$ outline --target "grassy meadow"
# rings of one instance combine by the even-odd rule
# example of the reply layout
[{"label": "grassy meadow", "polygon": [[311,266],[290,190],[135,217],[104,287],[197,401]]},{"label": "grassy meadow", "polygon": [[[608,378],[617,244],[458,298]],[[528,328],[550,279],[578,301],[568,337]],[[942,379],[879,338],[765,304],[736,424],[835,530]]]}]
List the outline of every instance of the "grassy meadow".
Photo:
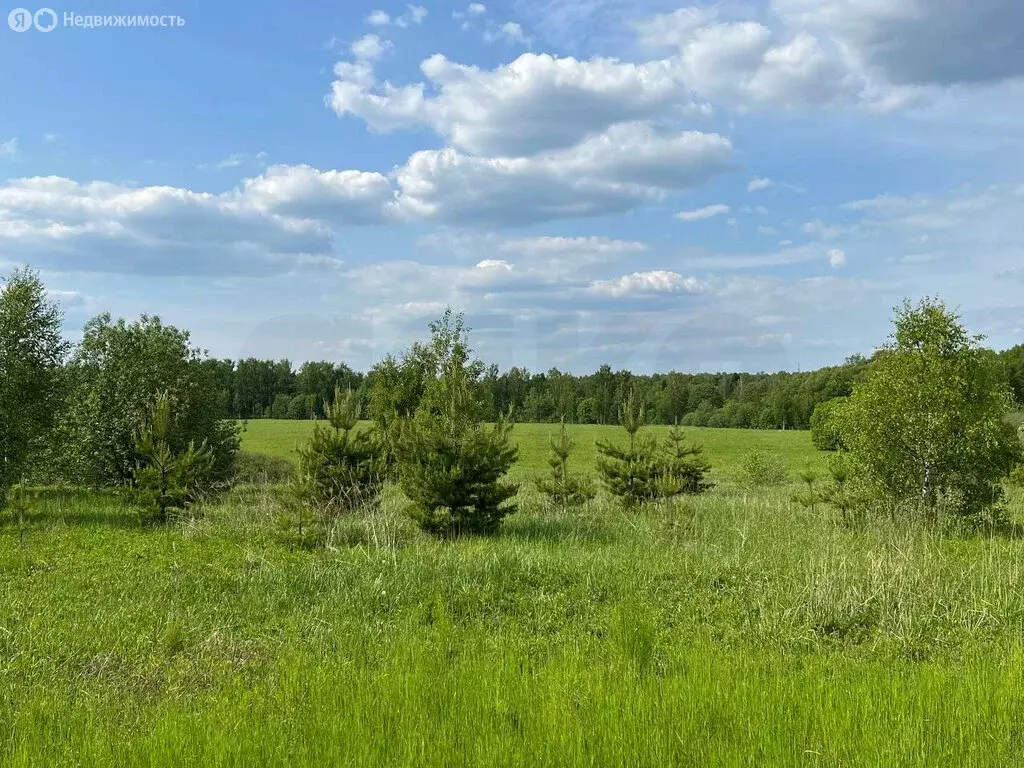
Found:
[{"label": "grassy meadow", "polygon": [[[1007,766],[1024,762],[1024,542],[1004,537],[959,537],[879,519],[854,530],[840,525],[826,508],[807,509],[790,501],[797,484],[760,490],[743,484],[741,457],[756,446],[778,453],[792,472],[823,461],[806,433],[688,429],[713,464],[716,488],[704,496],[628,515],[603,498],[570,516],[545,508],[527,480],[545,468],[546,440],[554,425],[518,425],[520,507],[495,538],[436,541],[422,535],[402,514],[402,497],[392,489],[376,512],[337,522],[326,549],[291,552],[277,533],[278,506],[271,488],[242,485],[175,526],[142,529],[132,506],[114,495],[44,492],[34,501],[24,522],[0,521],[0,765],[672,766]],[[243,437],[243,450],[289,456],[311,427],[309,422],[251,421]],[[593,468],[595,439],[618,432],[612,427],[573,427],[577,471]],[[1020,493],[1010,498],[1013,516],[1024,517]]]}]

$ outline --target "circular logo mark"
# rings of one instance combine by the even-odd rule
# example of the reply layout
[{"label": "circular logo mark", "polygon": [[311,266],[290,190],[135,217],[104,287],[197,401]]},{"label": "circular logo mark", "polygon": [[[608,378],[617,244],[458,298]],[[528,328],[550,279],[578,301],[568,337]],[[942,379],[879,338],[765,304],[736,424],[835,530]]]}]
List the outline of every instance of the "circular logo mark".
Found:
[{"label": "circular logo mark", "polygon": [[16,8],[9,13],[8,18],[9,27],[16,32],[24,32],[31,28],[33,21],[33,15],[31,11],[23,8]]},{"label": "circular logo mark", "polygon": [[53,30],[57,25],[57,16],[55,11],[49,8],[42,8],[35,12],[33,19],[34,25],[39,32],[48,32]]}]

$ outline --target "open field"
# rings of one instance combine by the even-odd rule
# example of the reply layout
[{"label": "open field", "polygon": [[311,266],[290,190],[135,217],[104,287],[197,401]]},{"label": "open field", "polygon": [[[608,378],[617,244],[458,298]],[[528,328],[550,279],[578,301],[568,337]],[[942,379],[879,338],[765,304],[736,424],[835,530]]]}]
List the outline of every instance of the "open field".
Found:
[{"label": "open field", "polygon": [[[744,487],[738,465],[744,452],[760,444],[782,455],[792,471],[821,460],[805,433],[688,429],[686,434],[704,445],[720,486],[680,505],[626,515],[603,499],[573,517],[547,511],[526,485],[520,507],[496,538],[438,542],[421,535],[401,514],[401,499],[392,492],[379,512],[338,523],[329,549],[293,552],[278,539],[274,495],[266,488],[240,487],[187,522],[162,529],[140,529],[132,508],[114,496],[47,494],[35,502],[23,529],[8,519],[0,526],[0,765],[34,765],[596,765],[1005,766],[1024,762],[1024,542],[1006,538],[959,538],[877,520],[858,530],[843,528],[826,509],[806,510],[789,501],[795,487],[760,490]],[[245,450],[289,454],[309,422],[251,422],[243,439]],[[548,425],[518,425],[521,479],[543,468]],[[593,439],[615,428],[575,427],[578,470],[593,466]],[[1019,519],[1024,510],[1017,494],[1012,509]]]},{"label": "open field", "polygon": [[[813,448],[808,430],[775,431],[697,428],[687,427],[682,430],[688,441],[701,445],[712,464],[715,479],[729,481],[738,478],[740,462],[744,454],[756,448],[772,451],[784,461],[791,471],[795,472],[809,465],[824,469],[824,456]],[[316,422],[305,420],[253,420],[245,423],[245,430],[242,435],[242,450],[297,459],[296,448],[310,435]],[[559,424],[517,424],[512,432],[519,449],[519,460],[514,470],[516,477],[527,478],[547,471],[548,439],[559,430]],[[573,468],[578,471],[589,471],[594,468],[597,455],[596,444],[598,440],[624,441],[624,433],[621,427],[596,425],[567,425],[567,429],[575,444],[571,460]],[[646,427],[652,435],[664,436],[670,428],[663,426]]]}]

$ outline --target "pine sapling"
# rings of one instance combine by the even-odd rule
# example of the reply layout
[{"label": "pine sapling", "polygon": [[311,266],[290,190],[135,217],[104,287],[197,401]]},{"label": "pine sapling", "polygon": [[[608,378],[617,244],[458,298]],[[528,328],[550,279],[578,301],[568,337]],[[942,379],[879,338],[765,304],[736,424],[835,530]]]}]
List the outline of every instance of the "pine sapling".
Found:
[{"label": "pine sapling", "polygon": [[703,457],[702,446],[690,445],[686,441],[677,421],[669,431],[662,450],[662,496],[669,498],[684,494],[699,494],[715,486],[707,477],[712,465]]},{"label": "pine sapling", "polygon": [[661,482],[663,467],[659,461],[657,441],[639,433],[644,421],[644,412],[642,406],[637,406],[631,392],[620,409],[620,422],[628,436],[628,444],[624,447],[605,441],[597,441],[598,457],[597,466],[606,489],[628,508],[635,508],[646,502],[658,499],[662,494]]},{"label": "pine sapling", "polygon": [[820,501],[825,500],[823,494],[815,487],[819,476],[811,467],[807,467],[798,473],[798,476],[803,483],[805,487],[793,495],[793,500],[805,508],[809,508],[813,515],[816,505]]},{"label": "pine sapling", "polygon": [[547,498],[550,504],[564,511],[570,508],[581,506],[594,498],[596,494],[588,478],[570,473],[568,467],[568,460],[574,443],[569,436],[563,418],[558,435],[549,437],[550,454],[548,460],[550,476],[536,480],[537,487]]},{"label": "pine sapling", "polygon": [[292,488],[302,501],[314,509],[317,516],[326,520],[339,514],[375,505],[379,501],[383,478],[380,447],[371,432],[356,430],[362,407],[360,396],[350,390],[343,394],[339,387],[332,402],[325,405],[328,427],[317,424],[311,437],[299,450],[299,469]]},{"label": "pine sapling", "polygon": [[136,449],[142,460],[134,470],[134,483],[138,497],[149,510],[156,522],[167,522],[169,511],[184,510],[198,499],[213,469],[214,457],[205,441],[198,447],[192,441],[184,451],[176,452],[170,447],[173,422],[169,395],[161,392],[156,398],[149,417],[136,434]]}]

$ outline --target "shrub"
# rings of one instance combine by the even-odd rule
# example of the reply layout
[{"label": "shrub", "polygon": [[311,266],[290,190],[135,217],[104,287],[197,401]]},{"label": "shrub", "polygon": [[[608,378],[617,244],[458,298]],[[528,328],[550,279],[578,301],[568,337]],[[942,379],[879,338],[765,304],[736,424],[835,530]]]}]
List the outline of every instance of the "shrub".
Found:
[{"label": "shrub", "polygon": [[[463,317],[448,310],[440,321],[431,324],[432,337],[427,354],[419,358],[429,363],[422,396],[412,418],[405,418],[393,423],[393,444],[401,487],[411,501],[410,516],[428,533],[441,536],[496,533],[504,517],[514,511],[516,505],[507,503],[517,494],[518,486],[503,479],[516,460],[518,452],[510,440],[512,421],[501,415],[493,426],[483,424],[484,407],[477,381],[484,368],[478,361],[470,362]],[[385,392],[377,401],[385,402],[389,399]]]},{"label": "shrub", "polygon": [[169,510],[183,511],[198,499],[203,491],[209,489],[214,459],[212,453],[204,442],[197,447],[193,441],[182,452],[171,449],[171,437],[174,426],[170,399],[165,392],[156,397],[150,416],[138,432],[136,439],[136,449],[141,459],[134,472],[134,479],[137,495],[147,509],[151,518],[160,523],[166,522]]},{"label": "shrub", "polygon": [[689,493],[700,493],[711,486],[704,478],[710,467],[700,456],[701,448],[686,446],[679,428],[674,428],[664,447],[652,436],[639,434],[644,418],[643,407],[636,405],[631,393],[620,410],[620,422],[628,436],[628,444],[624,447],[605,441],[598,441],[598,469],[607,490],[628,508]]},{"label": "shrub", "polygon": [[590,501],[596,496],[588,477],[571,474],[568,469],[568,459],[574,444],[568,434],[563,420],[557,437],[549,436],[550,454],[548,461],[551,470],[549,477],[536,479],[537,488],[547,497],[550,504],[563,510],[580,506]]},{"label": "shrub", "polygon": [[359,396],[351,391],[344,394],[336,390],[334,400],[325,408],[330,428],[317,424],[308,442],[300,448],[297,481],[303,499],[314,508],[319,516],[326,518],[376,504],[379,500],[383,476],[383,469],[380,450],[372,432],[355,430],[362,405]]},{"label": "shrub", "polygon": [[706,478],[712,467],[702,455],[703,447],[687,445],[677,422],[669,431],[661,453],[664,475],[665,495],[670,496],[682,494],[698,494],[710,489],[714,485]]},{"label": "shrub", "polygon": [[741,462],[741,468],[744,479],[750,485],[754,487],[766,487],[779,485],[788,481],[788,472],[785,463],[778,455],[763,449],[755,449],[745,454]]},{"label": "shrub", "polygon": [[823,451],[836,451],[844,447],[839,430],[839,426],[835,418],[837,413],[847,398],[839,397],[818,404],[813,411],[810,421],[810,430],[812,442],[817,449]]}]

